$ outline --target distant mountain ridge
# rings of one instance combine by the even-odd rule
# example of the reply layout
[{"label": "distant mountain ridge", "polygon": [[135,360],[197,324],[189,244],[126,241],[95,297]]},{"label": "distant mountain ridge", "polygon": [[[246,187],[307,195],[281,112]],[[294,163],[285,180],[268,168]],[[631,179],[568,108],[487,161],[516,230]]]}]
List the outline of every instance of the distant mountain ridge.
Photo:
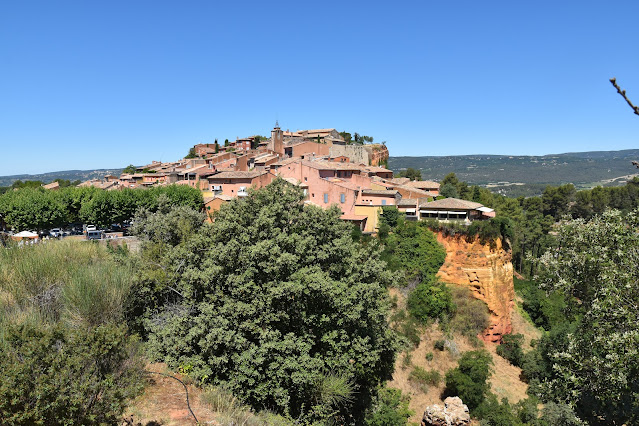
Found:
[{"label": "distant mountain ridge", "polygon": [[72,181],[79,180],[84,181],[99,178],[112,174],[118,176],[120,175],[123,169],[121,167],[116,169],[77,170],[60,171],[37,174],[25,174],[5,176],[0,176],[0,187],[11,186],[15,181],[19,180],[23,181],[28,180],[36,181],[38,180],[47,183],[51,182],[57,179],[63,179]]},{"label": "distant mountain ridge", "polygon": [[599,185],[606,186],[622,184],[639,173],[639,169],[633,166],[631,161],[639,159],[639,149],[628,149],[617,151],[595,151],[554,154],[539,156],[509,155],[482,155],[399,157],[391,156],[388,161],[388,167],[396,173],[409,167],[421,170],[423,179],[440,180],[450,172],[454,172],[460,180],[464,180],[469,183],[489,187],[511,196],[539,194],[546,185],[557,185],[567,183],[572,183],[579,188],[589,188]]}]

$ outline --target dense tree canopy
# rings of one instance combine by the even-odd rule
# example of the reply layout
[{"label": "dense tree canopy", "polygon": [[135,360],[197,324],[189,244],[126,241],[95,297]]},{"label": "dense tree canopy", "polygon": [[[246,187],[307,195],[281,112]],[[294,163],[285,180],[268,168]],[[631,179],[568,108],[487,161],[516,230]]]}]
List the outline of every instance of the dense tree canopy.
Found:
[{"label": "dense tree canopy", "polygon": [[197,380],[224,385],[255,408],[267,408],[308,419],[321,419],[341,411],[341,422],[359,422],[378,384],[392,373],[396,347],[395,336],[387,324],[388,308],[386,287],[392,280],[373,243],[365,246],[352,241],[349,226],[339,219],[340,211],[336,208],[325,210],[303,204],[302,190],[278,179],[264,189],[256,191],[244,199],[236,199],[221,208],[212,226],[204,225],[198,232],[167,251],[157,272],[171,276],[175,299],[167,305],[159,298],[158,305],[150,309],[147,324],[150,344],[156,356],[173,366],[187,368]]},{"label": "dense tree canopy", "polygon": [[576,330],[565,334],[566,347],[548,353],[554,374],[541,385],[543,397],[575,405],[579,416],[594,422],[635,424],[639,418],[639,298],[639,209],[624,216],[618,211],[609,211],[588,221],[578,219],[564,223],[560,228],[557,250],[550,251],[540,258],[542,266],[541,283],[548,291],[559,291],[567,296],[568,310],[581,319],[575,324]]},{"label": "dense tree canopy", "polygon": [[172,205],[181,205],[196,209],[202,209],[202,194],[197,189],[184,185],[170,185],[143,189],[131,189],[127,188],[111,191],[107,191],[91,187],[82,188],[68,187],[55,191],[50,191],[39,188],[25,188],[14,191],[8,191],[0,196],[0,216],[9,227],[17,231],[29,229],[34,230],[43,230],[80,222],[93,224],[102,227],[132,219],[137,209],[143,207],[154,211],[158,208],[159,198],[164,197],[166,202]]}]

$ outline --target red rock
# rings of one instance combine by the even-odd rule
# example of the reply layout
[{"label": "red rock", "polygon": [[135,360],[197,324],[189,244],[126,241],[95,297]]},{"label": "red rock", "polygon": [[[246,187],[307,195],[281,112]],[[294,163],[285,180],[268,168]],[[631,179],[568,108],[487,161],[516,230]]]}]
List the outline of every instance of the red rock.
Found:
[{"label": "red rock", "polygon": [[437,239],[444,247],[447,253],[445,261],[438,273],[440,280],[447,283],[467,286],[476,298],[483,301],[487,304],[490,314],[490,327],[484,331],[481,337],[484,341],[501,342],[502,336],[512,332],[511,314],[514,304],[513,267],[511,261],[511,251],[503,249],[501,240],[497,240],[494,249],[487,244],[481,244],[478,238],[468,243],[464,237],[446,237],[439,233],[435,233]]}]

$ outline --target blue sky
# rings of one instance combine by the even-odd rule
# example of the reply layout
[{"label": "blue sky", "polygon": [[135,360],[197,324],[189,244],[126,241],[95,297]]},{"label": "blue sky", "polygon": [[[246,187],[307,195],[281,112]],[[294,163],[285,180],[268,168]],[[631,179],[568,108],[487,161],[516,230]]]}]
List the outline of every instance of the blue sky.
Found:
[{"label": "blue sky", "polygon": [[336,1],[309,2],[113,1],[105,2],[71,1],[6,1],[0,7],[0,175],[74,169],[107,168],[181,158],[193,144],[268,133],[277,119],[283,129],[332,128],[374,136],[376,141],[386,141],[392,155],[533,154],[639,148],[639,120],[607,80],[614,75],[636,105],[639,101],[639,48],[636,35],[639,22],[639,1],[586,1]]}]

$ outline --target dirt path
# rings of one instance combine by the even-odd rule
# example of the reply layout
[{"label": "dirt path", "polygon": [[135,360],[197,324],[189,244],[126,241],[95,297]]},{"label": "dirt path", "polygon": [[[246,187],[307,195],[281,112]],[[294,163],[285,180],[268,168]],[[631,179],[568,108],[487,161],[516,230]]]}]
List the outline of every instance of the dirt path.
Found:
[{"label": "dirt path", "polygon": [[[149,374],[146,388],[143,394],[131,403],[124,412],[126,421],[122,424],[150,426],[164,425],[168,426],[185,425],[193,425],[197,424],[188,409],[185,391],[183,385],[174,379],[157,374]],[[203,390],[187,384],[190,405],[200,424],[219,425],[214,419],[214,413],[200,399]],[[163,363],[148,364],[146,369],[153,372],[169,374],[183,380],[181,375],[169,371]]]}]

